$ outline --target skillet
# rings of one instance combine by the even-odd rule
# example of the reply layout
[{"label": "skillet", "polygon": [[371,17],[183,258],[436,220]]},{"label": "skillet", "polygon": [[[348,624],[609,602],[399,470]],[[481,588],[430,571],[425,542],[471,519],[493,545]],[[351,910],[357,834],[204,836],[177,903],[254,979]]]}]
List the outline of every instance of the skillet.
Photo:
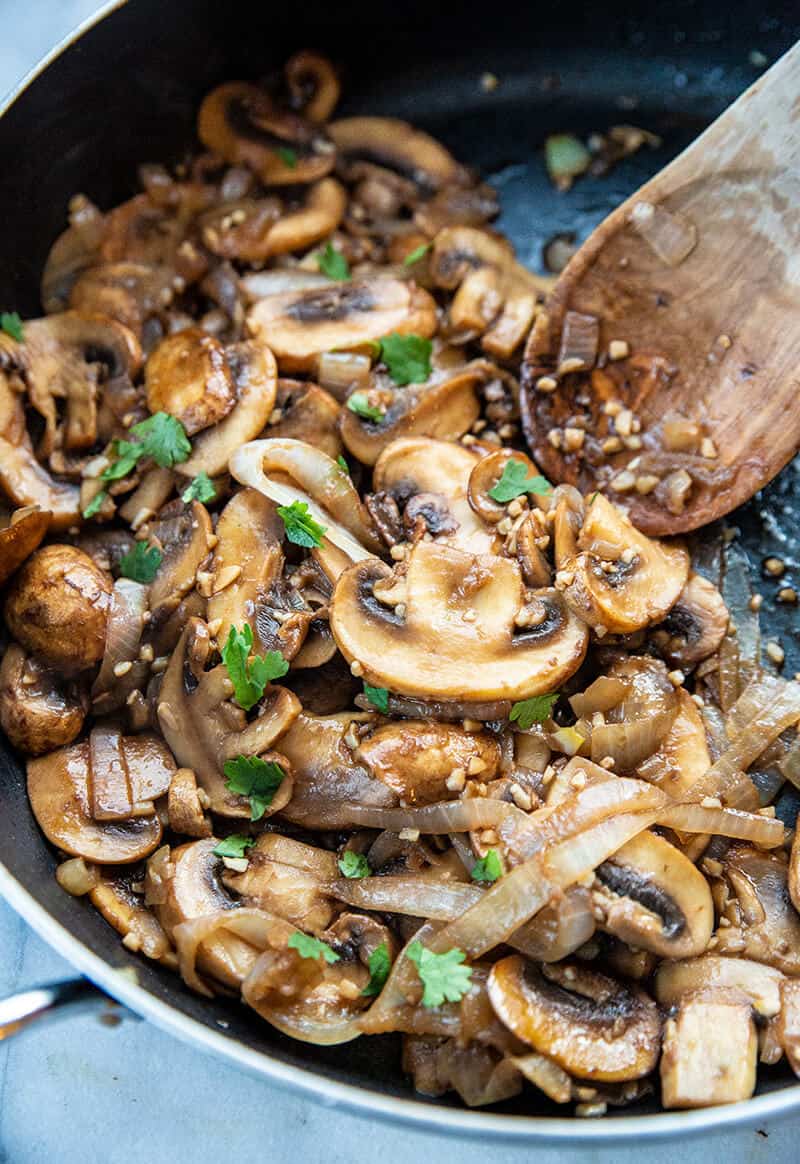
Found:
[{"label": "skillet", "polygon": [[[523,263],[542,271],[542,247],[556,232],[574,232],[578,242],[616,205],[685,145],[800,34],[800,20],[795,6],[682,1],[657,8],[611,0],[600,6],[550,2],[481,4],[406,0],[402,7],[379,0],[306,0],[300,5],[199,0],[131,0],[127,5],[111,4],[56,52],[6,107],[1,120],[0,218],[6,224],[4,261],[0,267],[0,305],[28,317],[39,313],[38,280],[49,246],[64,226],[68,197],[82,190],[105,209],[132,194],[140,161],[177,161],[193,143],[194,114],[202,94],[222,80],[262,77],[298,48],[319,48],[342,67],[345,114],[361,111],[405,117],[441,138],[459,159],[478,167],[500,192],[503,214],[498,225],[513,240]],[[671,1136],[759,1120],[800,1108],[800,1087],[785,1067],[761,1070],[758,1096],[745,1104],[691,1113],[656,1114],[655,1100],[598,1122],[559,1117],[557,1108],[530,1092],[487,1113],[415,1096],[400,1069],[399,1041],[387,1036],[328,1049],[289,1041],[232,1002],[199,1000],[172,974],[131,955],[88,903],[65,895],[54,880],[55,857],[30,815],[20,762],[0,740],[0,893],[94,984],[174,1034],[282,1085],[371,1114],[453,1133],[588,1145],[610,1140]],[[590,133],[625,122],[659,133],[663,147],[641,152],[604,178],[585,178],[566,196],[554,192],[544,173],[540,146],[548,132]],[[790,565],[784,585],[798,568],[795,531],[800,514],[800,475],[796,462],[769,489],[731,517],[758,583],[763,557],[777,553]],[[800,636],[794,607],[774,605],[775,585],[763,584],[762,627],[786,649],[785,674],[800,670]],[[0,1024],[61,1002],[87,1002],[94,987],[77,983],[0,1006]],[[480,78],[489,71],[500,80],[496,89],[486,92]]]}]

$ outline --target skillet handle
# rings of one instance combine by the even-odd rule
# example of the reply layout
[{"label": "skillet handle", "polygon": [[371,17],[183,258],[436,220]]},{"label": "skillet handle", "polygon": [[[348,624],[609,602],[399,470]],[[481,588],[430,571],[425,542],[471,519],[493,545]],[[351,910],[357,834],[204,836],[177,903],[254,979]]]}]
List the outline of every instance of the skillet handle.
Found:
[{"label": "skillet handle", "polygon": [[109,1025],[115,1025],[125,1016],[133,1017],[131,1012],[122,1007],[87,979],[80,978],[47,984],[0,999],[0,1042],[19,1034],[34,1024],[87,1012],[99,1012],[99,1019]]}]

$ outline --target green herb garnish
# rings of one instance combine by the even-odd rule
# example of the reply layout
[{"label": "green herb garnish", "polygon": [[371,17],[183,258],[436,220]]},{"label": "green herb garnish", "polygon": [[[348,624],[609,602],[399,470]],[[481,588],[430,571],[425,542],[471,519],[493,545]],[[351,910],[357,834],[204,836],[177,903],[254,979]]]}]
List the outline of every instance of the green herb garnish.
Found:
[{"label": "green herb garnish", "polygon": [[187,504],[194,500],[204,503],[212,501],[216,498],[216,489],[211,479],[205,471],[201,471],[190,483],[181,495],[182,501]]},{"label": "green herb garnish", "polygon": [[102,507],[108,492],[103,488],[94,497],[83,511],[83,517],[88,519],[96,515]]},{"label": "green herb garnish", "polygon": [[375,422],[380,422],[384,416],[384,412],[380,407],[374,406],[369,404],[368,395],[364,392],[355,392],[350,395],[347,400],[347,405],[348,409],[360,417]]},{"label": "green herb garnish", "polygon": [[317,262],[319,270],[328,277],[337,281],[348,281],[351,277],[349,265],[345,256],[328,242],[324,250],[318,253]]},{"label": "green herb garnish", "polygon": [[288,941],[288,947],[296,950],[302,958],[317,959],[321,956],[328,964],[334,964],[340,960],[340,956],[327,944],[317,939],[298,931],[291,935]]},{"label": "green herb garnish", "polygon": [[417,247],[404,258],[403,265],[408,267],[414,265],[426,255],[431,248],[431,243],[425,243]]},{"label": "green herb garnish", "polygon": [[292,148],[280,146],[275,151],[284,165],[291,169],[296,169],[298,162],[298,156],[296,151]]},{"label": "green herb garnish", "polygon": [[503,874],[502,865],[498,853],[493,849],[489,849],[485,857],[477,860],[473,866],[470,875],[473,881],[490,883],[497,880]]},{"label": "green herb garnish", "polygon": [[223,766],[226,786],[232,793],[248,798],[251,811],[251,821],[257,821],[262,817],[272,801],[286,774],[280,765],[271,761],[265,761],[257,757],[247,757],[241,755],[225,762]]},{"label": "green herb garnish", "polygon": [[129,432],[138,439],[134,441],[119,440],[114,443],[116,459],[100,476],[105,480],[118,480],[128,475],[143,457],[151,457],[160,467],[171,468],[176,464],[185,461],[191,453],[191,446],[182,424],[174,417],[162,411],[133,426]]},{"label": "green herb garnish", "polygon": [[378,687],[372,687],[364,682],[364,694],[371,705],[383,714],[388,714],[389,706],[388,708],[389,693],[387,689]]},{"label": "green herb garnish", "polygon": [[234,687],[234,695],[237,702],[245,711],[249,711],[260,699],[268,683],[286,674],[290,667],[280,652],[273,650],[262,656],[250,656],[254,640],[252,629],[248,623],[240,630],[231,625],[227,639],[221,650],[222,658]]},{"label": "green herb garnish", "polygon": [[148,584],[153,581],[163,560],[163,553],[155,547],[149,547],[145,541],[137,541],[132,549],[120,559],[119,567],[121,576],[140,583]]},{"label": "green herb garnish", "polygon": [[21,344],[24,339],[22,320],[18,312],[2,312],[0,315],[0,329]]},{"label": "green herb garnish", "polygon": [[389,375],[394,382],[400,386],[425,382],[431,375],[432,341],[415,334],[402,335],[393,333],[380,339],[381,359],[386,365]]},{"label": "green herb garnish", "polygon": [[368,961],[368,967],[370,974],[370,979],[367,985],[361,992],[362,996],[369,997],[377,996],[381,991],[387,980],[391,969],[391,960],[388,945],[383,941],[370,955]]},{"label": "green herb garnish", "polygon": [[419,976],[424,988],[422,1003],[427,1008],[437,1007],[446,1002],[459,1002],[469,989],[472,976],[472,968],[463,964],[466,959],[465,953],[456,947],[439,955],[425,948],[420,941],[416,940],[411,942],[406,951],[407,956],[417,967]]},{"label": "green herb garnish", "polygon": [[504,504],[526,493],[546,495],[552,492],[552,486],[548,480],[539,474],[528,478],[525,462],[509,459],[504,466],[502,474],[496,483],[488,492],[488,496],[499,503]]},{"label": "green herb garnish", "polygon": [[559,692],[538,695],[513,704],[509,717],[510,721],[517,722],[520,729],[527,730],[536,722],[544,722],[551,714],[554,705],[558,698]]},{"label": "green herb garnish", "polygon": [[358,879],[370,876],[371,872],[370,866],[365,856],[350,850],[346,850],[338,861],[338,866],[344,877],[351,879]]},{"label": "green herb garnish", "polygon": [[287,539],[294,544],[308,548],[315,548],[321,545],[326,528],[318,522],[311,516],[307,503],[296,501],[287,506],[278,507],[277,512],[284,524]]},{"label": "green herb garnish", "polygon": [[545,143],[545,161],[548,173],[558,190],[565,191],[569,189],[574,179],[588,169],[591,162],[591,154],[584,144],[573,135],[561,134],[548,137]]},{"label": "green herb garnish", "polygon": [[235,859],[245,857],[246,851],[255,845],[255,840],[251,837],[240,834],[233,834],[222,840],[212,851],[215,855],[221,858],[231,858]]},{"label": "green herb garnish", "polygon": [[344,472],[349,475],[350,471],[349,466],[345,458],[340,454],[339,454],[336,459],[338,465],[342,470]]}]

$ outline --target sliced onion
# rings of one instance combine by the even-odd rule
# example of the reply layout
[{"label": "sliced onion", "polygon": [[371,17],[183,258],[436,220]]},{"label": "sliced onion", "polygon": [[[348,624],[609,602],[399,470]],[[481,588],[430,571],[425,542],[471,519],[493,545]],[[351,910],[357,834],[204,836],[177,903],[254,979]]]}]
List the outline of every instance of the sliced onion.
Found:
[{"label": "sliced onion", "polygon": [[796,788],[800,789],[800,739],[797,739],[784,756],[779,762],[778,766],[784,778],[793,784]]},{"label": "sliced onion", "polygon": [[630,222],[660,260],[670,267],[677,267],[691,254],[697,244],[697,228],[687,219],[668,210],[663,206],[641,200],[635,202],[630,212]]},{"label": "sliced onion", "polygon": [[535,1052],[531,1052],[522,1056],[512,1056],[509,1061],[523,1074],[525,1078],[545,1094],[551,1100],[556,1103],[568,1103],[572,1097],[572,1079],[555,1061]]},{"label": "sliced onion", "polygon": [[479,901],[485,891],[474,885],[419,876],[399,875],[335,881],[327,889],[336,898],[358,908],[445,921],[455,918]]},{"label": "sliced onion", "polygon": [[546,906],[530,921],[516,931],[509,940],[509,944],[535,961],[549,962],[560,961],[573,953],[593,936],[596,926],[590,894],[586,888],[574,886],[565,891],[557,900]]},{"label": "sliced onion", "polygon": [[66,860],[57,866],[55,874],[59,886],[72,896],[79,897],[87,894],[97,886],[100,880],[100,874],[97,865],[87,864],[82,857],[77,857]]},{"label": "sliced onion", "polygon": [[569,311],[565,313],[558,358],[558,367],[562,368],[566,363],[568,371],[584,370],[593,368],[596,362],[599,342],[599,321],[596,316],[589,315],[574,311]]},{"label": "sliced onion", "polygon": [[254,945],[253,961],[257,956],[257,950],[267,945],[273,924],[278,921],[293,930],[289,924],[261,910],[253,908],[238,907],[233,909],[219,911],[180,923],[174,928],[173,937],[178,957],[178,969],[185,983],[198,993],[207,997],[213,997],[213,991],[199,975],[196,966],[199,946],[218,930],[228,930]]},{"label": "sliced onion", "polygon": [[[230,457],[229,470],[236,480],[257,490],[280,505],[288,506],[295,502],[305,502],[313,519],[325,527],[325,537],[355,562],[380,553],[381,545],[373,532],[359,497],[348,474],[343,473],[339,465],[323,451],[301,441],[284,437],[247,442]],[[300,487],[277,480],[269,474],[288,476]]]},{"label": "sliced onion", "polygon": [[642,719],[602,724],[592,728],[590,750],[592,760],[597,763],[609,756],[615,761],[615,768],[621,772],[632,772],[646,759],[657,751],[675,719],[674,711],[663,711]]},{"label": "sliced onion", "polygon": [[739,688],[735,693],[735,699],[739,696],[741,689],[758,673],[760,656],[760,629],[758,612],[752,609],[750,603],[753,594],[749,565],[745,552],[737,543],[733,542],[726,547],[724,554],[724,571],[721,592],[730,613],[731,620],[736,629],[735,644],[738,657],[739,679]]},{"label": "sliced onion", "polygon": [[512,815],[527,820],[526,816],[512,804],[506,802],[477,797],[472,799],[450,802],[442,802],[415,809],[374,807],[360,804],[346,804],[341,806],[341,815],[356,825],[398,832],[403,829],[417,829],[420,833],[442,835],[452,832],[467,832],[475,829],[496,827]]},{"label": "sliced onion", "polygon": [[240,282],[242,290],[247,300],[252,303],[274,295],[331,286],[331,280],[322,274],[299,268],[280,268],[266,271],[248,273],[241,278]]},{"label": "sliced onion", "polygon": [[670,805],[659,814],[657,823],[685,833],[696,833],[722,836],[749,841],[763,848],[775,848],[784,843],[785,829],[781,820],[734,809],[692,804]]},{"label": "sliced onion", "polygon": [[[103,660],[91,691],[95,714],[106,714],[123,706],[130,692],[142,686],[149,671],[149,665],[138,660],[139,649],[148,602],[148,586],[121,577],[114,584],[108,619]],[[131,667],[124,676],[115,676],[115,669],[123,663],[130,663]]]},{"label": "sliced onion", "polygon": [[366,389],[369,385],[371,374],[371,361],[368,356],[349,352],[325,352],[319,358],[318,374],[317,379],[320,386],[331,392],[337,400],[344,401],[354,388]]},{"label": "sliced onion", "polygon": [[605,712],[621,703],[629,691],[630,685],[618,679],[607,676],[601,676],[582,692],[571,697],[569,701],[575,715],[579,717],[586,717],[597,711]]}]

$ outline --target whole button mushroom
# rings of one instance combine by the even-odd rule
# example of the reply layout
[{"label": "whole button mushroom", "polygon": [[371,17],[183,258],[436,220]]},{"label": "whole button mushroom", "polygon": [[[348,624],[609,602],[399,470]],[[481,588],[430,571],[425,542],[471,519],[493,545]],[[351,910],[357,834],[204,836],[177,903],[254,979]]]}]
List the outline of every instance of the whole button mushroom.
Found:
[{"label": "whole button mushroom", "polygon": [[99,662],[103,655],[112,588],[111,578],[83,551],[70,545],[52,544],[37,550],[17,574],[9,588],[5,604],[5,618],[12,636],[27,649],[37,654],[50,666],[70,674],[80,672]]}]

